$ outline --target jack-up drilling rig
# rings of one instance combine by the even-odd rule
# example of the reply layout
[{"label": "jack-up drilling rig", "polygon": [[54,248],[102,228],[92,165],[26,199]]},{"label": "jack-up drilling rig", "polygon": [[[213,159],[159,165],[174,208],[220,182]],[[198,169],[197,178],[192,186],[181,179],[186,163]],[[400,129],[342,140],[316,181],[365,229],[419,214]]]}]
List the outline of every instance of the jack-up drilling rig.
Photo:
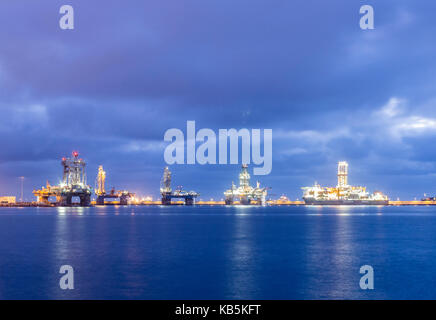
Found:
[{"label": "jack-up drilling rig", "polygon": [[195,204],[195,200],[199,194],[193,190],[188,192],[181,189],[183,188],[178,188],[174,191],[172,191],[171,186],[171,172],[168,167],[165,167],[163,177],[162,177],[160,190],[162,198],[162,205],[171,205],[171,199],[173,198],[184,199],[186,205],[191,205]]},{"label": "jack-up drilling rig", "polygon": [[100,165],[98,171],[96,182],[95,192],[97,197],[96,202],[97,205],[105,205],[105,199],[112,199],[119,198],[119,205],[128,205],[132,197],[134,197],[134,193],[124,190],[115,190],[113,187],[110,192],[106,194],[105,187],[106,173],[103,169],[103,166]]}]

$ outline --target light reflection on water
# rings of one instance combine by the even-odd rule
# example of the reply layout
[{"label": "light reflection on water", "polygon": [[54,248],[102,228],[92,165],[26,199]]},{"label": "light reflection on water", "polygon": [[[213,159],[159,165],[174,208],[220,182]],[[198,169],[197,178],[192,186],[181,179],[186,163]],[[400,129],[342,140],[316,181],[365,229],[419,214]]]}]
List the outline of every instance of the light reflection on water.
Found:
[{"label": "light reflection on water", "polygon": [[[433,244],[436,239],[436,214],[432,207],[317,207],[215,207],[157,206],[151,207],[101,206],[92,208],[29,208],[25,210],[0,209],[0,295],[7,298],[25,298],[142,299],[272,299],[356,298],[361,299],[388,298],[436,298],[436,286],[432,270],[436,260],[436,250]],[[365,264],[373,265],[376,271],[376,290],[367,293],[359,289],[359,267]],[[59,266],[70,263],[76,272],[76,290],[66,292],[59,289]],[[26,277],[30,269],[34,271],[35,278]],[[21,278],[29,280],[26,284],[18,282]]]},{"label": "light reflection on water", "polygon": [[241,214],[240,211],[246,210],[239,206],[236,210],[236,217],[233,225],[234,229],[232,239],[233,240],[230,249],[230,254],[229,269],[230,277],[228,283],[228,291],[231,295],[231,299],[244,299],[244,292],[249,291],[253,291],[255,287],[255,279],[253,279],[253,256],[252,256],[254,248],[251,239],[252,236],[251,231],[251,221],[246,218],[247,214]]}]

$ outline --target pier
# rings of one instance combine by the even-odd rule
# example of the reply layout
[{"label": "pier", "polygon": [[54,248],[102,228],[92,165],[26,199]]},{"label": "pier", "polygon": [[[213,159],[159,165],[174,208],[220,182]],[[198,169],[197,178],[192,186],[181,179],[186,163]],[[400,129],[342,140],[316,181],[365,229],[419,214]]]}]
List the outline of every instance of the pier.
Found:
[{"label": "pier", "polygon": [[[103,170],[103,166],[99,166],[95,187],[95,200],[91,199],[93,189],[86,183],[85,161],[79,157],[78,152],[74,151],[71,158],[62,158],[63,178],[59,184],[53,186],[47,181],[46,186],[37,190],[33,190],[33,194],[37,197],[37,201],[31,202],[16,201],[16,196],[0,197],[0,207],[45,207],[68,206],[121,205],[149,206],[154,205],[196,205],[212,206],[237,205],[297,206],[307,206],[304,200],[290,200],[284,194],[278,199],[266,199],[268,188],[261,188],[258,182],[255,188],[250,185],[250,176],[247,170],[247,165],[243,165],[239,177],[240,182],[238,188],[232,183],[232,188],[224,192],[224,199],[197,200],[199,193],[195,191],[185,191],[181,186],[172,191],[171,184],[171,173],[168,167],[165,167],[161,182],[160,193],[161,197],[160,201],[152,201],[151,196],[141,200],[136,198],[134,193],[124,190],[117,190],[113,188],[107,193],[105,189],[106,172]],[[436,205],[436,197],[425,197],[420,200],[390,200],[379,192],[375,192],[371,199],[377,200],[381,197],[382,203],[358,204],[343,203],[335,204],[324,203],[318,204],[309,204],[315,206],[426,206]],[[323,188],[321,192],[337,192],[339,197],[342,188],[367,195],[366,188],[362,187],[350,187],[347,183],[347,163],[340,161],[338,172],[338,188]],[[303,188],[312,190],[314,188]],[[50,197],[55,200],[50,201]]]},{"label": "pier", "polygon": [[[0,204],[0,207],[54,207],[59,206],[55,203],[31,202],[18,202],[16,203]],[[436,205],[436,201],[429,201],[412,200],[408,201],[389,201],[389,204],[386,206],[429,206]],[[307,206],[303,201],[295,200],[297,201],[287,201],[267,200],[266,202],[267,206]],[[117,205],[149,206],[162,205],[162,199],[157,201],[134,201],[127,203],[115,201],[110,204]],[[192,203],[201,206],[203,205],[208,206],[222,206],[226,205],[224,200],[220,201],[212,201],[200,200]],[[171,199],[176,199],[171,201],[171,205],[185,205],[186,203],[184,195],[183,197],[171,197]],[[95,201],[90,202],[91,206],[99,204]],[[237,205],[243,205],[238,201],[236,201],[232,204]],[[254,202],[253,201],[252,205],[261,205]]]}]

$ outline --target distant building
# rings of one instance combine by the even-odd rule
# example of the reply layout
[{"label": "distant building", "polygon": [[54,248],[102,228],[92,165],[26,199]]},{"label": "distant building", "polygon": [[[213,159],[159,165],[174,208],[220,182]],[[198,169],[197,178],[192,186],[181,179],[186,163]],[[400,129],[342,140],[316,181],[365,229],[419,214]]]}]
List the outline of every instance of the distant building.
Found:
[{"label": "distant building", "polygon": [[0,204],[15,204],[16,202],[16,197],[14,196],[3,196],[5,197],[0,197]]}]

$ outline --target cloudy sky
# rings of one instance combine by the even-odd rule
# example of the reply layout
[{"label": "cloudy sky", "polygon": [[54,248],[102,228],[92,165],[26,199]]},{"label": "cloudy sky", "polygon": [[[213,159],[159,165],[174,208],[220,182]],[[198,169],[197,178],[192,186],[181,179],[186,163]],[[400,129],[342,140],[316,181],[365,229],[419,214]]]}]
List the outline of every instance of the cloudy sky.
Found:
[{"label": "cloudy sky", "polygon": [[[336,161],[345,160],[350,164],[350,184],[367,185],[371,191],[382,190],[392,198],[413,199],[426,193],[436,195],[436,41],[435,2],[391,0],[379,1],[263,0],[103,1],[1,0],[0,8],[0,195],[19,195],[19,176],[25,176],[25,197],[32,200],[31,191],[45,184],[46,179],[56,184],[62,176],[60,159],[77,149],[88,162],[88,182],[93,186],[98,165],[102,164],[107,172],[107,185],[157,197],[163,167],[164,133],[168,128],[179,128],[186,132],[186,120],[195,120],[198,128],[248,128],[273,129],[273,167],[270,175],[254,177],[272,189],[273,198],[285,194],[292,199],[301,198],[301,187],[317,181],[324,185],[335,185]],[[203,198],[221,198],[224,191],[238,175],[239,165],[173,165],[174,183],[200,192]],[[59,7],[68,3],[75,8],[75,30],[59,29]],[[372,4],[375,11],[375,30],[359,29],[360,5]]]}]

